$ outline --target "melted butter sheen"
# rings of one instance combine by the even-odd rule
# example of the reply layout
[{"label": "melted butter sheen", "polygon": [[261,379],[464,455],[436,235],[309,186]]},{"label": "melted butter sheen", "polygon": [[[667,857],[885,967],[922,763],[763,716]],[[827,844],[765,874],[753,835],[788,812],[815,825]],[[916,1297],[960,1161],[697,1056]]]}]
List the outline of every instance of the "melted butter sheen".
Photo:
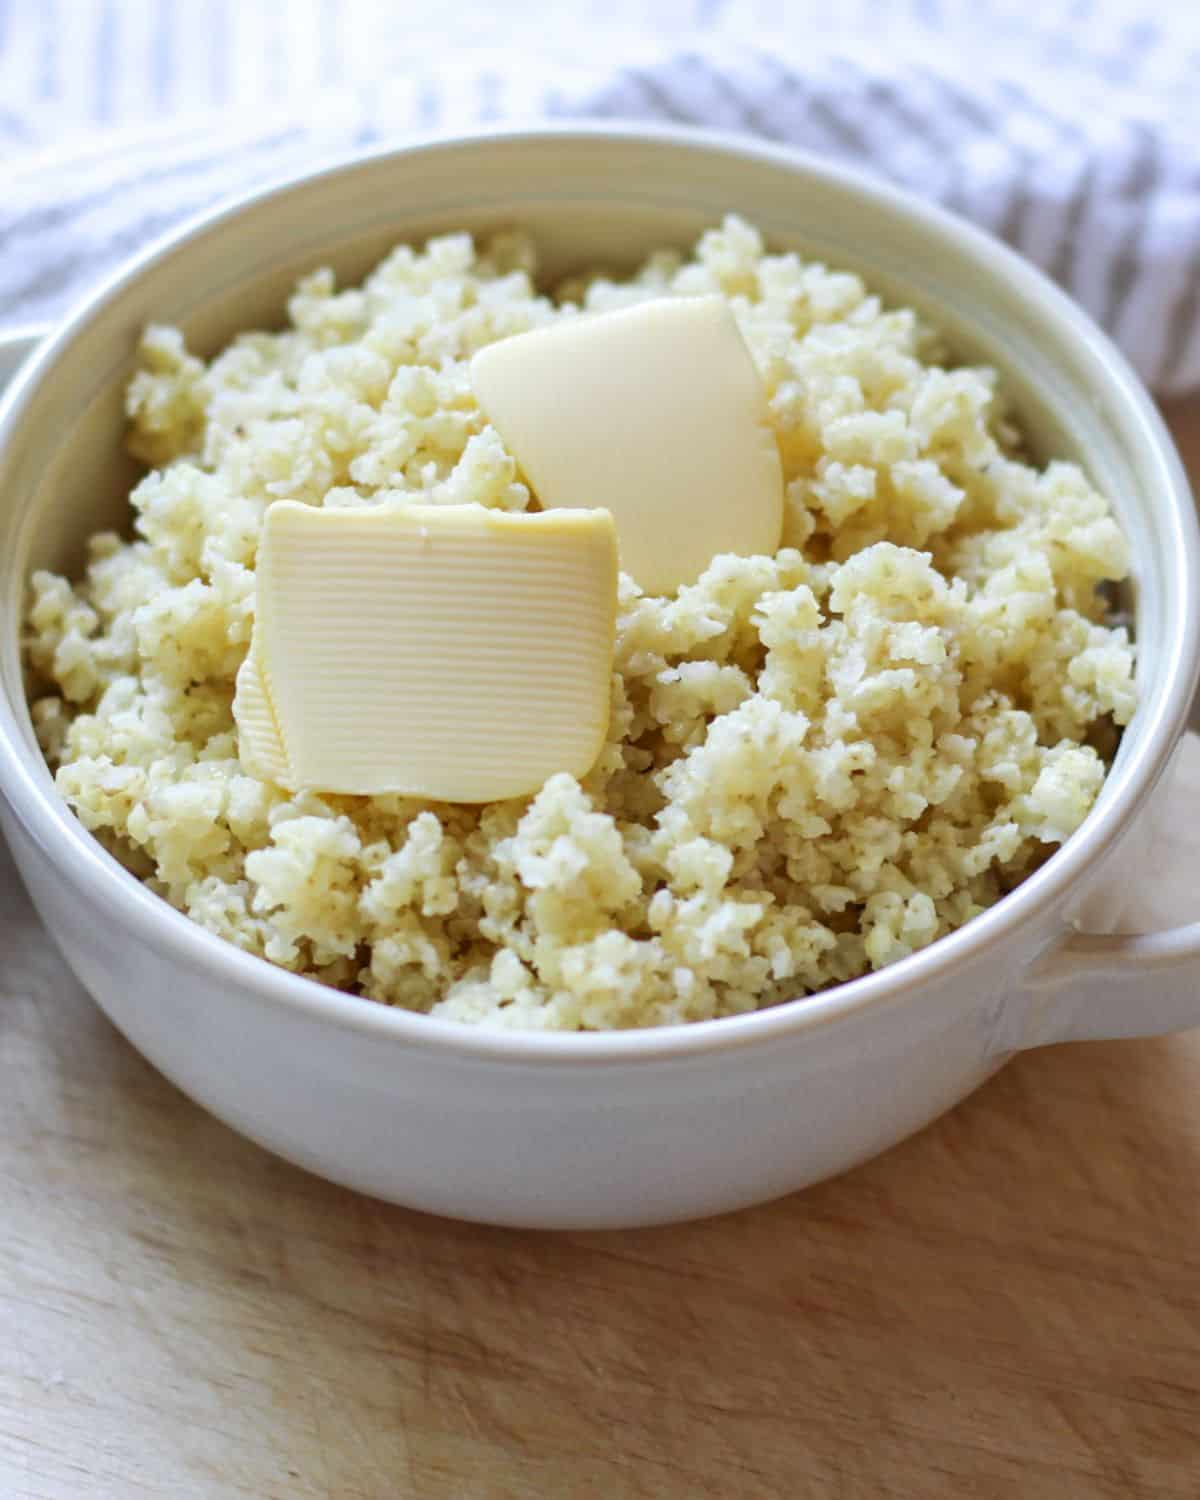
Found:
[{"label": "melted butter sheen", "polygon": [[487,345],[471,361],[475,395],[544,507],[607,507],[616,519],[622,568],[649,594],[663,595],[697,579],[717,554],[774,554],[780,545],[783,520],[783,472],[762,382],[730,307],[721,296],[655,299],[618,311],[569,319]]},{"label": "melted butter sheen", "polygon": [[398,793],[437,800],[476,803],[528,795],[558,771],[586,775],[603,745],[608,723],[616,604],[617,552],[613,517],[601,509],[507,515],[474,505],[324,510],[284,500],[268,508],[259,556],[256,619],[251,649],[239,674],[235,704],[240,758],[248,772],[293,789],[358,794]]}]

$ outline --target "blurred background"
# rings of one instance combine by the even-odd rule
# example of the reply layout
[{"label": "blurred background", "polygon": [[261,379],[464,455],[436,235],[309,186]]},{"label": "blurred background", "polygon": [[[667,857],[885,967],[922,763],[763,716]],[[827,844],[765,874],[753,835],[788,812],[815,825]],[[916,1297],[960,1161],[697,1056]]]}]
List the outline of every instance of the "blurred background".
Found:
[{"label": "blurred background", "polygon": [[55,317],[110,265],[175,222],[226,195],[348,152],[433,131],[551,116],[648,119],[718,127],[783,141],[856,163],[964,213],[1008,240],[1054,275],[1111,331],[1160,395],[1200,388],[1200,4],[1120,0],[798,0],[674,0],[487,4],[462,0],[0,0],[0,326]]}]

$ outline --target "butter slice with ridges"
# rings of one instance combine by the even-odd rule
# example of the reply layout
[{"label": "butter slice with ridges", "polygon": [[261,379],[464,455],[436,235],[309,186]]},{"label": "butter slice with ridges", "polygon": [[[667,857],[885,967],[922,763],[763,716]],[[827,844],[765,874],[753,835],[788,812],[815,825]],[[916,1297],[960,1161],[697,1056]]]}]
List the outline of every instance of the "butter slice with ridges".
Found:
[{"label": "butter slice with ridges", "polygon": [[258,560],[256,619],[250,652],[238,677],[235,705],[240,755],[246,770],[289,788],[357,794],[401,793],[431,799],[475,803],[533,794],[556,771],[584,776],[598,756],[607,731],[615,622],[617,561],[615,528],[606,510],[515,515],[467,505],[323,510],[284,500],[267,509]]},{"label": "butter slice with ridges", "polygon": [[715,295],[651,300],[617,311],[568,319],[485,346],[472,358],[471,375],[477,400],[527,477],[543,508],[607,506],[617,522],[621,565],[647,593],[664,594],[696,579],[718,553],[773,554],[782,540],[783,474],[761,379],[726,299]]},{"label": "butter slice with ridges", "polygon": [[257,650],[252,647],[238,672],[234,708],[239,740],[239,758],[244,769],[260,779],[283,784],[289,779],[289,768],[278,725],[261,675]]}]

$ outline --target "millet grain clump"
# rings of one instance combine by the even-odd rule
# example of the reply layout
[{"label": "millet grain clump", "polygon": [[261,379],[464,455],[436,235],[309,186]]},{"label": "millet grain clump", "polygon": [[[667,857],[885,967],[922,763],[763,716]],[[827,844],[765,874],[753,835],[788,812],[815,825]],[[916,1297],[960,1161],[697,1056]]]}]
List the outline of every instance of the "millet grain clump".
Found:
[{"label": "millet grain clump", "polygon": [[[1098,584],[1126,576],[1128,549],[1104,499],[1073,464],[1030,465],[998,403],[990,370],[953,367],[912,311],[884,308],[856,276],[765,251],[754,229],[734,217],[702,237],[691,259],[656,253],[631,281],[589,280],[552,299],[533,290],[534,247],[518,234],[476,248],[465,234],[397,248],[358,289],[339,291],[323,270],[298,285],[285,332],[245,334],[205,366],[170,328],[149,329],[128,398],[131,451],[151,467],[132,495],[134,540],[95,536],[83,580],[35,575],[26,631],[34,720],[61,792],[88,828],[163,897],[210,931],[279,965],[377,1001],[493,1027],[599,1029],[675,1023],[754,1010],[883,967],[962,925],[1028,874],[1080,825],[1098,793],[1116,733],[1134,711],[1133,650],[1125,631],[1107,623]],[[285,792],[242,771],[232,713],[234,679],[251,639],[257,541],[265,509],[276,498],[333,506],[473,503],[521,511],[531,495],[472,397],[467,361],[481,344],[552,321],[653,296],[716,292],[727,295],[764,378],[788,484],[784,545],[776,556],[718,556],[697,584],[656,599],[622,579],[609,742],[586,780],[556,775],[531,799],[477,807]]]}]

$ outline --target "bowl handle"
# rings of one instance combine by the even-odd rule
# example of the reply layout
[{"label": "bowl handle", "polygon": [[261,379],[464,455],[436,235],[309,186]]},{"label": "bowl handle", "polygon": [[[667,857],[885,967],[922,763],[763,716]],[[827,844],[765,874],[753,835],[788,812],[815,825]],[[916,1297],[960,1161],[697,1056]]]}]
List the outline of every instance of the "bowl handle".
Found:
[{"label": "bowl handle", "polygon": [[1044,959],[1026,981],[1029,1003],[1017,1045],[1022,1048],[1066,1041],[1112,1039],[1160,1035],[1200,1026],[1200,922],[1155,932],[1138,934],[1099,935],[1076,932]]},{"label": "bowl handle", "polygon": [[[1200,921],[1169,925],[1185,913],[1196,886],[1200,853],[1194,833],[1200,808],[1200,736],[1188,733],[1180,743],[1175,761],[1150,812],[1150,838],[1124,875],[1127,886],[1141,891],[1133,905],[1143,919],[1133,924],[1148,930],[1128,933],[1089,933],[1079,924],[1037,962],[1004,1015],[997,1015],[998,1031],[1008,1034],[1009,1050],[1063,1041],[1110,1039],[1160,1035],[1200,1026]],[[1162,910],[1162,892],[1171,894],[1161,925],[1155,919],[1155,908]]]}]

